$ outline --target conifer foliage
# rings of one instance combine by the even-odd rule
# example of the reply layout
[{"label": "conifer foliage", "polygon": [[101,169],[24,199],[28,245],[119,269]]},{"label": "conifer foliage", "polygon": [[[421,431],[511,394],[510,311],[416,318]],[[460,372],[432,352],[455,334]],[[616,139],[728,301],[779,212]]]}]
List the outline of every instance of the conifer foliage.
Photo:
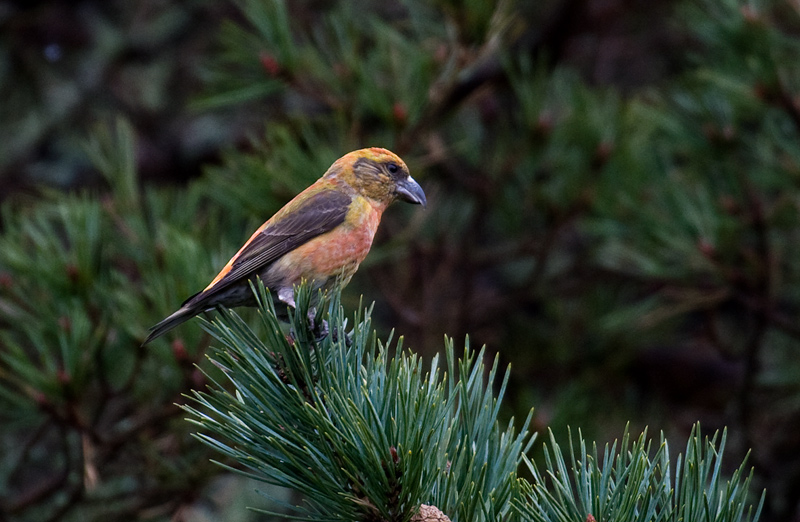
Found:
[{"label": "conifer foliage", "polygon": [[498,373],[497,358],[490,370],[483,365],[484,351],[474,352],[467,346],[461,359],[456,360],[452,341],[446,341],[446,370],[441,370],[436,356],[427,370],[420,357],[403,350],[402,340],[379,342],[371,329],[370,310],[360,309],[353,318],[354,330],[346,332],[347,323],[337,295],[321,308],[316,320],[327,320],[330,334],[318,342],[309,331],[307,317],[310,292],[302,286],[296,297],[298,308],[293,315],[291,335],[284,335],[268,296],[261,287],[260,316],[266,333],[261,339],[234,313],[226,310],[206,328],[221,345],[209,355],[233,386],[216,382],[211,391],[194,393],[200,408],[185,406],[203,431],[198,436],[266,481],[302,492],[305,502],[300,513],[314,520],[408,521],[423,504],[433,504],[456,520],[502,520],[509,514],[517,483],[517,470],[532,441],[528,428],[530,417],[517,429],[512,421],[504,429],[497,418],[508,377],[500,383],[497,397],[493,390]]},{"label": "conifer foliage", "polygon": [[[380,343],[370,325],[370,309],[358,308],[350,333],[337,293],[317,313],[315,321],[327,320],[330,334],[321,340],[314,338],[307,318],[311,294],[303,285],[296,294],[297,310],[292,316],[289,336],[279,324],[267,291],[258,288],[260,321],[265,334],[259,337],[236,313],[226,310],[204,326],[220,344],[209,356],[226,380],[214,382],[208,392],[194,391],[195,405],[184,406],[201,430],[197,437],[242,466],[245,473],[267,483],[291,488],[303,494],[303,503],[294,507],[295,515],[311,521],[357,520],[369,522],[402,522],[410,520],[436,520],[443,515],[454,521],[503,521],[558,522],[576,520],[663,522],[693,521],[740,522],[758,520],[763,501],[754,507],[749,496],[751,476],[745,473],[744,464],[726,481],[721,470],[726,434],[704,441],[696,425],[685,450],[672,464],[666,439],[654,446],[644,433],[632,443],[628,434],[599,454],[580,435],[563,450],[551,433],[543,467],[526,458],[534,440],[528,431],[531,414],[517,430],[513,418],[504,429],[499,423],[498,414],[507,382],[507,373],[495,395],[493,390],[498,373],[497,358],[490,368],[483,366],[484,351],[472,352],[467,343],[462,358],[456,360],[452,340],[445,340],[446,371],[441,373],[436,356],[427,372],[420,358],[402,349],[402,340]],[[532,478],[518,476],[522,462],[526,461]]]}]

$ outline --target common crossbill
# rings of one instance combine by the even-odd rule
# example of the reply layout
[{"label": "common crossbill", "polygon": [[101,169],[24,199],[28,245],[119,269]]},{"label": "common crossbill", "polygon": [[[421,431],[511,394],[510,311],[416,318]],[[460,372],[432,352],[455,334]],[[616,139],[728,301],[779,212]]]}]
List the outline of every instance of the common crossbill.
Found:
[{"label": "common crossbill", "polygon": [[346,285],[368,253],[384,210],[396,199],[425,206],[426,198],[421,187],[410,175],[406,164],[394,153],[382,148],[367,148],[350,152],[333,163],[322,177],[290,201],[256,231],[204,290],[187,299],[178,310],[154,326],[145,340],[145,344],[200,313],[220,305],[225,307],[252,306],[256,303],[249,283],[259,278],[270,291],[277,306],[294,306],[294,286],[305,280],[315,289],[328,289],[335,285]]}]

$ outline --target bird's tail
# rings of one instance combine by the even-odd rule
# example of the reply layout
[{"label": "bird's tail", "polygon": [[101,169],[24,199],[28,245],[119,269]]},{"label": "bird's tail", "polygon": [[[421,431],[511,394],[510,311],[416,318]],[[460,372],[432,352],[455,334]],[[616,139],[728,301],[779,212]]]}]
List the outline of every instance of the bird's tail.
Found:
[{"label": "bird's tail", "polygon": [[183,306],[175,312],[161,321],[151,328],[149,334],[142,344],[143,346],[179,325],[190,319],[199,313],[198,309],[194,307]]}]

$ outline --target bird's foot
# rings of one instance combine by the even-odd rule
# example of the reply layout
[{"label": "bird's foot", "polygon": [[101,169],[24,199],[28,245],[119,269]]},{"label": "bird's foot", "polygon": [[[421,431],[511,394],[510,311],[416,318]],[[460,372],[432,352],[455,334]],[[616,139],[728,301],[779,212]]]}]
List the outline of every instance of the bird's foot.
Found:
[{"label": "bird's foot", "polygon": [[323,320],[318,324],[313,326],[311,330],[314,340],[318,343],[325,339],[329,334],[329,329],[327,321]]},{"label": "bird's foot", "polygon": [[314,338],[315,342],[319,343],[329,335],[329,330],[327,321],[321,320],[319,324],[316,321],[316,309],[312,307],[309,309],[307,317],[308,319],[309,330]]},{"label": "bird's foot", "polygon": [[[353,342],[352,340],[353,332],[346,332],[347,319],[345,319],[341,329],[345,332],[344,335],[344,340],[345,344],[348,348],[352,346]],[[331,333],[333,342],[338,342],[339,338],[339,328],[334,328]]]},{"label": "bird's foot", "polygon": [[[318,343],[325,339],[330,333],[332,342],[338,342],[339,338],[339,328],[330,329],[327,320],[321,320],[319,324],[316,321],[316,312],[313,308],[309,310],[307,318],[308,320],[309,330],[313,337],[315,342]],[[342,326],[342,330],[345,331],[344,336],[344,341],[347,347],[351,347],[353,342],[353,332],[346,332],[347,320],[346,318]]]}]

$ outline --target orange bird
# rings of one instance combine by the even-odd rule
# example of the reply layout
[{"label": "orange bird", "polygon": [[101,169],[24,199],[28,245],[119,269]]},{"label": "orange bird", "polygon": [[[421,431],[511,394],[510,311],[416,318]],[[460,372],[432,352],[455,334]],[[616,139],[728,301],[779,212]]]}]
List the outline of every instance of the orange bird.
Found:
[{"label": "orange bird", "polygon": [[151,328],[144,345],[200,313],[220,305],[227,307],[256,305],[249,283],[258,277],[271,292],[276,305],[294,307],[294,286],[305,280],[311,283],[313,289],[329,289],[335,284],[346,285],[368,253],[384,210],[396,199],[425,206],[426,198],[422,188],[410,175],[406,164],[394,153],[382,148],[367,148],[351,152],[336,161],[321,178],[290,201],[256,231],[205,289],[191,297],[175,312]]}]

